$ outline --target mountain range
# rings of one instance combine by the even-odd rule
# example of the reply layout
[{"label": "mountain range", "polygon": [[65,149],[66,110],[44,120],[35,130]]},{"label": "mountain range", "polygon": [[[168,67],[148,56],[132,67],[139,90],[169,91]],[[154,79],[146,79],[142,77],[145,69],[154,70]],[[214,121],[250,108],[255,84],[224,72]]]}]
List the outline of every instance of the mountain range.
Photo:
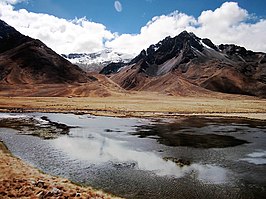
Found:
[{"label": "mountain range", "polygon": [[152,45],[146,50],[141,51],[139,55],[126,64],[122,63],[112,63],[106,66],[101,72],[125,89],[129,90],[146,91],[154,91],[166,93],[172,95],[183,95],[201,93],[209,93],[211,91],[234,94],[239,94],[266,97],[266,54],[261,52],[254,52],[233,44],[227,44],[215,45],[208,38],[202,39],[191,33],[184,31],[174,38],[168,37],[156,44]]},{"label": "mountain range", "polygon": [[79,66],[79,67],[85,71],[90,72],[97,72],[101,71],[104,67],[111,63],[116,62],[128,63],[134,56],[130,54],[128,54],[117,52],[111,49],[105,49],[103,50],[98,52],[92,53],[78,53],[62,54],[63,57],[72,63]]},{"label": "mountain range", "polygon": [[[109,49],[98,53],[90,54],[81,54],[59,55],[39,40],[31,38],[20,33],[12,27],[0,20],[0,95],[11,96],[106,96],[114,94],[133,91],[149,91],[162,93],[175,96],[184,95],[184,96],[191,95],[195,96],[206,95],[215,95],[218,93],[239,94],[266,97],[266,54],[262,52],[254,52],[233,44],[227,44],[215,45],[208,38],[202,39],[191,33],[184,31],[174,38],[168,37],[157,43],[152,45],[147,49],[142,51],[134,58],[130,60],[130,55],[125,55],[117,53]],[[100,73],[85,71],[68,60],[75,60],[81,64],[90,65],[98,65]]]}]

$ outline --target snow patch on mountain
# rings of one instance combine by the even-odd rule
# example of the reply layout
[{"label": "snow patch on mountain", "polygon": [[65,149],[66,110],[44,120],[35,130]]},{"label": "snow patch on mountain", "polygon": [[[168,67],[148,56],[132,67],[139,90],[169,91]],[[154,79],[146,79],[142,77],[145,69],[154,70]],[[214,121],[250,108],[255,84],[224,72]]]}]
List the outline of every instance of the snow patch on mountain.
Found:
[{"label": "snow patch on mountain", "polygon": [[113,62],[116,63],[120,62],[125,63],[129,62],[135,55],[136,54],[131,54],[121,53],[114,51],[111,49],[106,49],[101,51],[93,53],[73,53],[66,55],[67,54],[62,54],[62,56],[74,64],[80,66],[83,70],[88,71],[93,71],[98,72],[104,67],[109,64]]}]

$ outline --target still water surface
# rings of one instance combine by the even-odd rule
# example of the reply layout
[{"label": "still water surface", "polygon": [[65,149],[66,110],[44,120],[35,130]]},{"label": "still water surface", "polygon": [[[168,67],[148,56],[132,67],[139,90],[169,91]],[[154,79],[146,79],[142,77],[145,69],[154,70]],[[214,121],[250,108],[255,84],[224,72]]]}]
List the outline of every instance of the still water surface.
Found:
[{"label": "still water surface", "polygon": [[[21,114],[7,114],[1,113],[0,118],[29,117],[42,122],[41,116],[46,116],[49,120],[75,127],[70,129],[69,135],[62,135],[55,139],[46,140],[28,135],[22,135],[11,129],[5,128],[0,128],[0,139],[4,140],[10,150],[17,156],[48,173],[65,177],[75,182],[95,187],[128,198],[263,198],[266,194],[266,123],[246,120],[238,120],[219,118],[181,118],[174,120],[164,119],[160,120],[129,118],[98,117],[87,115],[37,113]],[[173,162],[174,158],[184,160],[190,164],[184,166],[180,166]]]}]

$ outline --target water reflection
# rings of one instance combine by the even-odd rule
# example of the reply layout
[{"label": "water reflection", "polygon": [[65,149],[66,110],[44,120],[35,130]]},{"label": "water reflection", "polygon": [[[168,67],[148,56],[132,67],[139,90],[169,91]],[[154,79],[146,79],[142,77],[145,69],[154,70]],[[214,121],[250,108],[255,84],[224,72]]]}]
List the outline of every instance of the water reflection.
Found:
[{"label": "water reflection", "polygon": [[[143,199],[162,198],[166,199],[179,198],[219,198],[223,199],[234,198],[264,198],[265,194],[266,122],[217,118],[180,118],[176,120],[151,120],[147,119],[125,118],[97,117],[86,115],[39,113],[31,113],[29,114],[2,114],[3,117],[22,117],[33,118],[41,123],[45,121],[42,116],[46,116],[51,121],[77,127],[71,128],[68,135],[62,135],[53,140],[44,140],[37,137],[21,135],[16,131],[11,132],[7,129],[0,129],[0,139],[4,140],[8,147],[13,153],[34,165],[40,169],[51,174],[68,178],[75,182],[105,190],[126,198]],[[177,165],[179,159],[184,160],[186,166]],[[46,125],[42,125],[35,128],[40,128]]]},{"label": "water reflection", "polygon": [[5,113],[0,113],[0,119],[9,119],[24,118],[29,118],[29,116],[28,115],[20,114]]},{"label": "water reflection", "polygon": [[75,128],[75,135],[81,135],[83,136],[64,136],[52,141],[55,147],[71,159],[76,159],[89,162],[89,164],[98,164],[98,165],[110,163],[117,169],[135,169],[148,171],[160,176],[170,176],[179,178],[188,175],[193,175],[194,177],[207,183],[223,183],[226,181],[227,171],[223,168],[218,166],[212,165],[191,164],[191,165],[181,167],[172,161],[167,161],[154,152],[148,151],[135,150],[128,147],[128,141],[121,141],[103,136],[105,135],[97,133],[85,133],[85,129],[80,129],[80,134],[79,134]]},{"label": "water reflection", "polygon": [[240,160],[249,162],[250,163],[258,165],[265,164],[266,164],[266,151],[256,151],[258,152],[254,152],[247,155],[249,157],[241,159]]},{"label": "water reflection", "polygon": [[159,122],[151,124],[146,124],[138,126],[136,130],[132,135],[137,135],[141,138],[149,138],[156,139],[160,143],[164,145],[171,146],[185,146],[197,148],[219,148],[232,147],[240,145],[249,143],[248,141],[240,139],[235,138],[234,136],[228,135],[228,133],[235,133],[244,130],[243,132],[247,131],[246,126],[229,123],[229,121],[225,119],[221,119],[195,118],[180,118],[176,121],[168,122]]}]

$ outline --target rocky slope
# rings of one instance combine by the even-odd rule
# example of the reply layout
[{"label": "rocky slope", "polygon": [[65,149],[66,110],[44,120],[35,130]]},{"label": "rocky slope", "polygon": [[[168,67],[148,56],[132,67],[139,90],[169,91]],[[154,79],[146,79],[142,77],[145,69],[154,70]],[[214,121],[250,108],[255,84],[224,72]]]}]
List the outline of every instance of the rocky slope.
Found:
[{"label": "rocky slope", "polygon": [[74,96],[84,96],[96,95],[104,96],[109,95],[113,92],[120,88],[105,77],[95,73],[87,73],[61,56],[56,53],[39,40],[33,39],[20,33],[0,19],[0,95],[11,96]]},{"label": "rocky slope", "polygon": [[230,44],[216,46],[208,39],[202,39],[191,33],[185,31],[173,38],[168,37],[156,44],[150,46],[147,50],[143,50],[138,56],[125,65],[114,64],[106,66],[100,73],[109,74],[110,78],[126,89],[133,90],[143,90],[164,92],[173,95],[183,95],[201,93],[211,94],[214,91],[225,93],[238,94],[253,95],[262,97],[266,97],[266,54],[261,52],[252,52],[242,47]]}]

